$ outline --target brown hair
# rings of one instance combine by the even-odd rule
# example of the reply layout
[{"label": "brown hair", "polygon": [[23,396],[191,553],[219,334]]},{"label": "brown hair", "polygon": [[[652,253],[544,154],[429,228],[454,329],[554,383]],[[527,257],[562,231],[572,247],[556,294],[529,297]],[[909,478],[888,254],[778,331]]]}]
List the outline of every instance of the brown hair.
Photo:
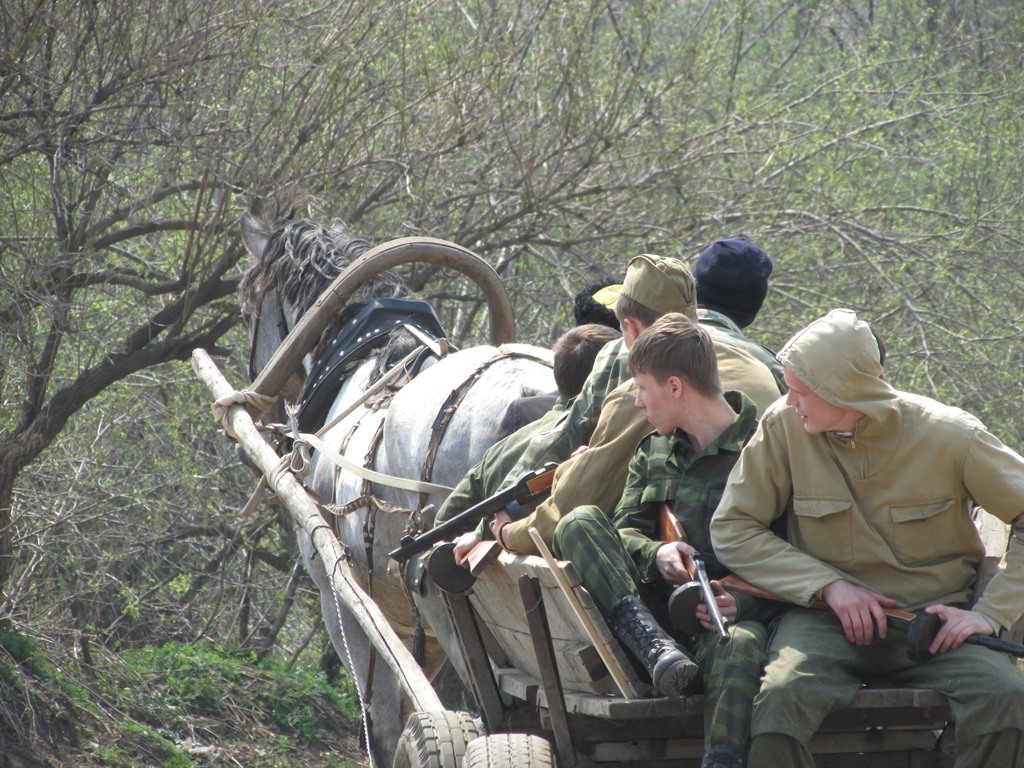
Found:
[{"label": "brown hair", "polygon": [[615,309],[615,313],[620,322],[624,319],[629,319],[634,320],[646,327],[652,325],[662,314],[654,310],[627,296],[620,294],[616,302]]},{"label": "brown hair", "polygon": [[708,398],[722,394],[723,390],[718,373],[717,357],[713,341],[709,333],[688,317],[679,313],[669,313],[657,320],[638,336],[629,353],[629,364],[632,371],[649,375],[662,382],[674,375],[684,380],[700,394]]},{"label": "brown hair", "polygon": [[570,329],[557,340],[553,347],[554,366],[553,371],[556,384],[560,394],[568,399],[578,395],[591,371],[598,352],[609,342],[620,337],[619,332],[607,326],[599,324],[584,324]]}]

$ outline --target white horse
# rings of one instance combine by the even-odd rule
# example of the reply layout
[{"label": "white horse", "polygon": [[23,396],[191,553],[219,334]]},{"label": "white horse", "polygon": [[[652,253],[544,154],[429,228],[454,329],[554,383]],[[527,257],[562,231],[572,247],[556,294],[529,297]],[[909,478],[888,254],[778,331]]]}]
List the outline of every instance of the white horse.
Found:
[{"label": "white horse", "polygon": [[[377,299],[408,298],[410,293],[398,275],[389,269],[359,287],[281,392],[294,402],[300,390],[330,407],[325,416],[308,404],[299,410],[304,431],[317,432],[325,423],[329,428],[319,436],[325,445],[352,463],[343,466],[325,457],[329,451],[316,451],[307,484],[331,512],[334,530],[351,555],[351,563],[362,585],[400,636],[425,658],[424,670],[430,679],[449,656],[463,680],[467,680],[442,600],[415,558],[401,575],[387,554],[408,531],[430,527],[430,507],[438,508],[447,494],[434,486],[453,487],[496,439],[496,429],[508,404],[516,398],[554,390],[550,351],[524,345],[481,346],[444,354],[445,341],[430,342],[430,317],[422,314],[404,324],[390,315],[382,322],[379,315],[353,335],[367,346],[341,355],[341,362],[323,383],[309,377],[331,354],[333,343]],[[255,376],[265,367],[286,335],[336,276],[371,245],[352,236],[343,225],[324,226],[287,216],[264,222],[255,211],[242,218],[243,241],[257,262],[245,274],[239,290],[244,315],[250,326],[250,375]],[[360,626],[332,593],[329,576],[307,537],[299,536],[299,545],[309,571],[321,590],[322,613],[334,646],[365,702],[370,753],[378,766],[390,766],[407,713],[402,711],[401,690],[386,664],[378,663]],[[361,468],[416,482],[405,489],[371,479]],[[335,375],[343,380],[336,394],[325,385]],[[423,365],[404,385],[413,360]],[[395,330],[366,340],[390,322]]]}]

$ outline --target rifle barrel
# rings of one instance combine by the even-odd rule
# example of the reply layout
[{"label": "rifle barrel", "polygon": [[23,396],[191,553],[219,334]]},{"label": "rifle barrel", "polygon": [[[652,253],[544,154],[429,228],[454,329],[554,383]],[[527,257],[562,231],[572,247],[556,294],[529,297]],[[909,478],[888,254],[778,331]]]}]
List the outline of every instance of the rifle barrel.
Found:
[{"label": "rifle barrel", "polygon": [[715,626],[715,630],[719,637],[719,644],[729,643],[730,636],[727,630],[727,621],[722,615],[718,607],[715,593],[710,584],[703,560],[695,549],[691,555],[704,598],[705,604]]}]

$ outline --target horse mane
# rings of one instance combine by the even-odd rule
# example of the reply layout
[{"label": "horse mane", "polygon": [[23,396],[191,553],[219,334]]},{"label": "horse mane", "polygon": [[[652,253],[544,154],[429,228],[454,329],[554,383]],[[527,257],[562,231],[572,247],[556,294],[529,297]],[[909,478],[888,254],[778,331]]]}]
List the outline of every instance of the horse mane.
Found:
[{"label": "horse mane", "polygon": [[[256,263],[245,272],[239,284],[239,296],[243,318],[247,321],[258,309],[267,291],[277,287],[282,303],[291,304],[301,317],[339,274],[373,245],[367,240],[354,236],[342,221],[334,220],[329,228],[304,218],[291,218],[297,206],[277,208],[288,212],[267,217],[260,206],[254,205],[251,213],[268,241],[265,250]],[[341,327],[368,302],[378,298],[410,298],[414,296],[396,271],[386,270],[372,280],[360,285],[325,330],[314,352],[318,354],[323,344],[336,337]]]}]

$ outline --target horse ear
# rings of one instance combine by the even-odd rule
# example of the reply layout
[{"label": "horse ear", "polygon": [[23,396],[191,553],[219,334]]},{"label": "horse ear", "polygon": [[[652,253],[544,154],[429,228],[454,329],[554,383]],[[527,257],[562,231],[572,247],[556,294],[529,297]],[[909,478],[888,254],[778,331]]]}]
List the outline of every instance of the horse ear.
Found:
[{"label": "horse ear", "polygon": [[263,227],[255,217],[247,212],[243,214],[241,221],[241,234],[242,240],[246,248],[257,261],[261,261],[263,255],[269,242],[269,238]]}]

